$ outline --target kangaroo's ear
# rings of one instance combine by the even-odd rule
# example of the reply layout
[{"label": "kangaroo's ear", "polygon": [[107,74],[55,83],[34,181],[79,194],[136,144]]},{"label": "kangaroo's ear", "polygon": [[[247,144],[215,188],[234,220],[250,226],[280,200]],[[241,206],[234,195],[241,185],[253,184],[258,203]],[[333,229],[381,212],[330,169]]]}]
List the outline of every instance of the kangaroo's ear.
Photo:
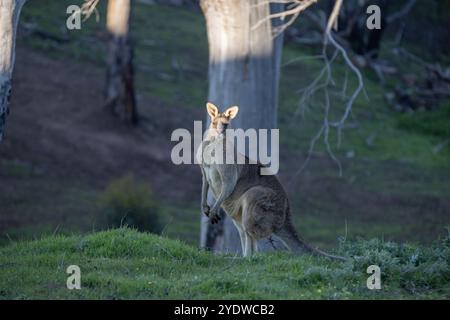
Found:
[{"label": "kangaroo's ear", "polygon": [[218,115],[219,111],[217,107],[212,103],[208,102],[206,106],[207,107],[207,111],[209,115],[211,118],[215,118]]},{"label": "kangaroo's ear", "polygon": [[235,106],[228,108],[224,113],[224,115],[230,119],[230,120],[236,117],[237,114],[239,110],[240,109],[236,106]]}]

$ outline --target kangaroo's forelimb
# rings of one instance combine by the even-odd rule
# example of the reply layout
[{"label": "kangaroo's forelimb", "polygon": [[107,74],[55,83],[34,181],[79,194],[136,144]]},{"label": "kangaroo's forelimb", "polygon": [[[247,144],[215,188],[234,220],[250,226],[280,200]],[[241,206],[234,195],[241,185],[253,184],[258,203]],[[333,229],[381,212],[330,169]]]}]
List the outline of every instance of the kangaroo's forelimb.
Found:
[{"label": "kangaroo's forelimb", "polygon": [[203,167],[199,167],[201,168],[202,176],[202,181],[201,200],[201,205],[202,211],[208,218],[210,213],[210,208],[207,203],[207,197],[209,186],[207,178]]},{"label": "kangaroo's forelimb", "polygon": [[[220,219],[219,210],[222,204],[233,192],[235,188],[237,181],[237,176],[232,168],[229,169],[230,172],[220,172],[221,189],[220,193],[210,211],[210,218],[212,223],[217,223]],[[223,170],[226,171],[228,170]]]}]

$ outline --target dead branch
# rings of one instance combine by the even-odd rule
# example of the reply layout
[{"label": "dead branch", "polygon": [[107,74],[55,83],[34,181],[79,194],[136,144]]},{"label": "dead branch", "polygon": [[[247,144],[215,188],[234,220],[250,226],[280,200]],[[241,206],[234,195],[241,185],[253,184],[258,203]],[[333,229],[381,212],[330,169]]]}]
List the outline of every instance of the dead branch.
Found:
[{"label": "dead branch", "polygon": [[[326,14],[323,10],[319,10],[316,12],[306,11],[302,14],[307,18],[317,27],[321,34],[320,39],[314,39],[315,42],[311,41],[308,43],[322,45],[324,40],[323,35],[327,27],[328,21]],[[335,30],[333,35],[336,41],[344,47],[345,49],[350,48],[350,45],[346,38],[350,32],[348,25],[346,30]],[[299,38],[294,41],[301,44],[305,39]]]},{"label": "dead branch", "polygon": [[344,0],[336,0],[331,14],[328,20],[327,27],[325,31],[325,33],[328,37],[325,37],[325,41],[326,41],[328,40],[326,39],[331,36],[331,29],[337,25],[337,19],[342,6],[342,1]]},{"label": "dead branch", "polygon": [[287,17],[291,17],[287,22],[273,29],[274,37],[276,37],[279,35],[288,27],[293,23],[300,13],[307,9],[310,6],[317,2],[317,0],[294,0],[290,1],[280,0],[269,0],[258,5],[274,3],[282,3],[287,4],[287,10],[281,12],[277,12],[269,15],[260,20],[254,25],[250,29],[254,30],[261,26],[266,22],[278,18],[284,21]]},{"label": "dead branch", "polygon": [[[329,66],[337,58],[338,54],[336,50],[331,59],[328,58],[325,52],[324,52],[318,57],[324,61],[324,66],[321,70],[318,75],[307,87],[297,90],[297,93],[303,92],[301,99],[300,99],[298,107],[294,115],[294,120],[298,116],[300,109],[303,117],[304,113],[307,106],[307,102],[312,99],[312,98],[319,90],[327,88],[331,82],[331,74]],[[324,78],[324,80],[321,84],[321,82]]]},{"label": "dead branch", "polygon": [[[342,167],[340,161],[335,155],[330,145],[329,138],[330,128],[335,128],[338,136],[337,147],[339,148],[341,144],[341,136],[344,125],[351,113],[354,103],[356,99],[364,89],[363,77],[361,73],[351,60],[345,48],[339,43],[336,40],[332,30],[335,28],[338,16],[342,6],[343,0],[336,0],[332,11],[326,25],[321,18],[315,20],[324,30],[324,34],[322,48],[322,53],[319,57],[324,60],[324,67],[320,70],[319,74],[306,88],[302,89],[303,93],[296,112],[294,118],[301,109],[303,114],[308,101],[312,99],[318,92],[322,92],[324,99],[324,115],[323,122],[317,133],[312,139],[306,160],[298,171],[294,175],[294,177],[303,171],[310,159],[315,146],[318,140],[322,137],[327,152],[333,161],[337,164],[339,171],[339,176],[342,176]],[[329,94],[329,87],[336,85],[332,77],[332,64],[339,54],[342,56],[345,62],[357,79],[358,83],[357,88],[353,91],[345,105],[344,111],[341,117],[336,121],[330,121],[329,116],[331,105]],[[346,98],[348,76],[346,76],[341,93],[342,98]],[[330,59],[327,53],[327,47],[332,46],[335,50]]]},{"label": "dead branch", "polygon": [[100,16],[97,7],[98,2],[99,4],[99,0],[84,0],[84,2],[80,8],[80,9],[76,11],[72,14],[71,18],[74,18],[80,15],[83,17],[83,21],[85,21],[90,18],[90,17],[94,12],[96,16],[96,20],[98,23]]},{"label": "dead branch", "polygon": [[364,88],[363,78],[360,72],[354,65],[348,56],[348,55],[344,48],[336,42],[330,32],[328,35],[328,39],[341,53],[345,60],[347,64],[357,77],[358,81],[358,85],[357,87],[351,96],[349,101],[347,103],[344,114],[338,122],[331,123],[330,125],[337,127],[338,133],[338,147],[340,147],[341,139],[341,133],[343,125],[347,119],[352,109],[352,107],[356,99]]}]

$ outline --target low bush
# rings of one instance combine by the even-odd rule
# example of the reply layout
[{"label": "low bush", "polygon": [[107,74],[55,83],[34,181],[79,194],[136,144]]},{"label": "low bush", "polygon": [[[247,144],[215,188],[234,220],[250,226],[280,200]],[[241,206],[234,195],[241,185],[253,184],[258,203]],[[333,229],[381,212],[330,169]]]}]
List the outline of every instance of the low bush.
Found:
[{"label": "low bush", "polygon": [[99,205],[104,215],[106,226],[115,228],[123,226],[128,226],[133,227],[141,231],[147,231],[155,233],[161,232],[163,225],[163,218],[160,213],[160,206],[154,197],[150,187],[147,184],[136,182],[134,176],[130,174],[113,181],[108,185],[103,193],[99,197]]}]

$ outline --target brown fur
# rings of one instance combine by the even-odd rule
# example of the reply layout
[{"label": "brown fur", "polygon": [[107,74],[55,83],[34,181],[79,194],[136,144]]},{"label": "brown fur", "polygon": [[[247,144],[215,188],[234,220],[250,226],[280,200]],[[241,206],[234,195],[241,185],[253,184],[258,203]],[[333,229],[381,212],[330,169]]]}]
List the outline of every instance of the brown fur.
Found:
[{"label": "brown fur", "polygon": [[[260,175],[261,164],[249,164],[247,160],[246,164],[215,164],[204,160],[202,152],[221,143],[226,152],[233,147],[224,137],[224,124],[228,124],[236,115],[238,111],[237,107],[228,108],[223,114],[213,104],[207,103],[207,109],[211,119],[210,129],[207,137],[202,144],[197,155],[202,171],[203,180],[202,195],[202,210],[209,217],[211,222],[215,223],[220,219],[218,211],[221,206],[232,219],[239,232],[244,256],[250,255],[257,250],[257,240],[275,235],[292,251],[299,254],[307,252],[339,259],[343,258],[329,255],[309,245],[299,237],[292,223],[288,199],[285,191],[275,175]],[[216,203],[210,208],[206,202],[206,193],[210,187],[216,199]]]}]

